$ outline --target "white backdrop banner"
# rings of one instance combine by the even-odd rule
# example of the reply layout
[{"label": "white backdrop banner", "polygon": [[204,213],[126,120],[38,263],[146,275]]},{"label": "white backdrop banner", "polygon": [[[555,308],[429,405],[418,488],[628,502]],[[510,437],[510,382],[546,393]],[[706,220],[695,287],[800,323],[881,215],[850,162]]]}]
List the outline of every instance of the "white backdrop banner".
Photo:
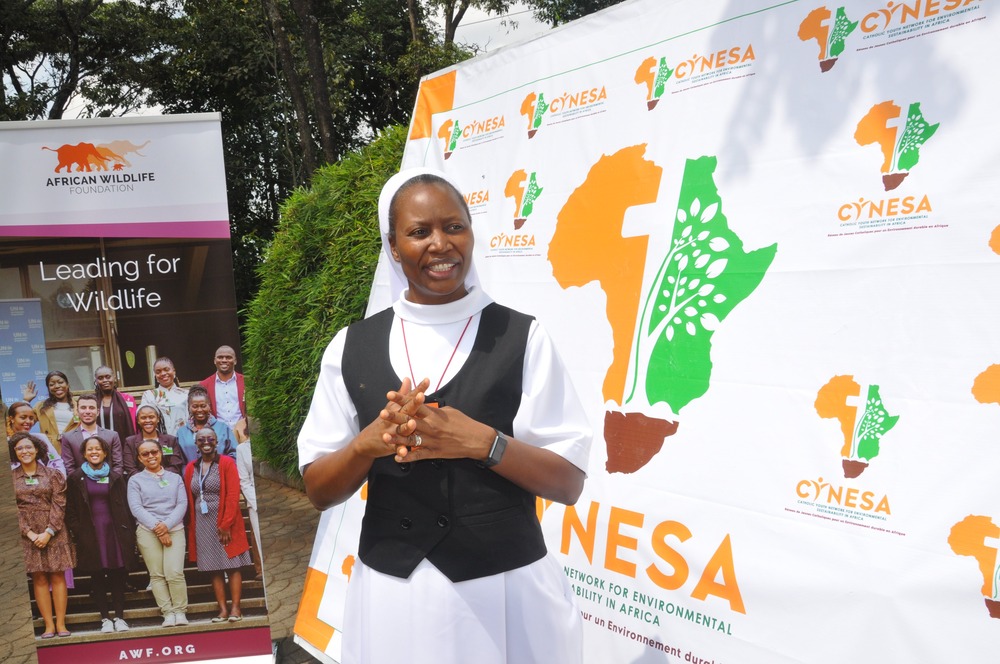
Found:
[{"label": "white backdrop banner", "polygon": [[[423,80],[403,164],[439,166],[457,178],[473,213],[479,274],[494,299],[536,316],[557,341],[596,431],[585,493],[575,507],[540,506],[548,547],[562,560],[586,621],[586,661],[727,663],[984,661],[1000,637],[1000,485],[991,477],[1000,464],[1000,206],[993,197],[1000,186],[1000,136],[994,127],[998,98],[991,53],[1000,36],[989,0],[819,1],[632,0],[527,42],[470,61]],[[336,652],[339,609],[356,541],[342,530],[320,532],[307,591],[314,611],[299,616],[316,651]],[[370,312],[389,304],[384,264],[376,278]],[[360,497],[338,510],[337,523],[356,522],[364,503]]]}]

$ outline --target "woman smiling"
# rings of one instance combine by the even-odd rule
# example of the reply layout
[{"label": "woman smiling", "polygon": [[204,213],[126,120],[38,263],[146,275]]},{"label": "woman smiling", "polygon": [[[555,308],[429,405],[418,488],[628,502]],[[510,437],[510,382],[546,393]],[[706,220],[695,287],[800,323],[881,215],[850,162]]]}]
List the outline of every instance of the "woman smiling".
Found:
[{"label": "woman smiling", "polygon": [[[127,571],[137,565],[134,520],[127,504],[126,481],[124,476],[110,467],[109,460],[111,452],[108,442],[97,436],[91,436],[84,441],[82,450],[84,463],[69,475],[67,523],[77,545],[78,560],[77,569],[91,574],[91,597],[102,618],[101,632],[122,632],[130,629],[124,618]],[[111,618],[107,599],[110,590],[115,617]]]},{"label": "woman smiling", "polygon": [[[216,432],[211,428],[203,428],[194,437],[201,457],[189,463],[185,470],[185,482],[189,496],[189,509],[188,526],[195,534],[189,538],[189,559],[197,564],[198,570],[211,573],[213,590],[220,612],[211,622],[237,622],[242,620],[241,600],[242,584],[241,568],[252,564],[244,523],[239,504],[240,482],[235,460],[217,452],[218,440]],[[231,609],[227,609],[224,576],[228,571],[229,589],[232,602]]]},{"label": "woman smiling", "polygon": [[[396,300],[392,307],[338,333],[325,351],[310,410],[298,439],[299,461],[308,496],[319,510],[346,500],[367,481],[368,494],[356,561],[347,593],[343,653],[344,663],[408,662],[434,664],[529,662],[568,664],[582,661],[582,622],[560,563],[548,554],[535,511],[536,496],[572,505],[582,492],[591,436],[588,421],[551,340],[531,317],[496,304],[479,286],[473,263],[474,238],[469,211],[459,190],[444,173],[416,168],[390,178],[379,199],[379,220]],[[397,638],[402,623],[407,638]]]},{"label": "woman smiling", "polygon": [[12,472],[14,483],[25,568],[32,578],[35,601],[44,622],[44,632],[40,638],[47,639],[55,636],[66,637],[71,636],[65,624],[68,598],[65,571],[76,565],[75,551],[65,529],[66,481],[60,473],[47,468],[44,462],[44,446],[38,438],[26,432],[16,432],[8,441],[11,457],[20,463]]},{"label": "woman smiling", "polygon": [[130,477],[128,484],[128,504],[137,522],[136,538],[138,546],[150,575],[151,590],[163,617],[163,628],[187,624],[188,595],[184,571],[185,532],[183,522],[188,503],[186,491],[181,476],[167,471],[162,464],[163,452],[158,439],[147,439],[138,443],[136,455],[144,470]]}]

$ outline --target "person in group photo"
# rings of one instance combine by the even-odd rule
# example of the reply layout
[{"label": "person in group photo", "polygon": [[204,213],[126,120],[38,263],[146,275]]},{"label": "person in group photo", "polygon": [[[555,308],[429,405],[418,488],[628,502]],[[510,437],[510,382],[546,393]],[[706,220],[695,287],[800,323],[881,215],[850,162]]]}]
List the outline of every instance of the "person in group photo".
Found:
[{"label": "person in group photo", "polygon": [[128,504],[137,523],[135,535],[137,544],[150,576],[150,588],[163,618],[163,628],[187,625],[188,592],[184,571],[184,557],[186,542],[184,522],[188,506],[188,493],[181,476],[168,471],[163,465],[163,452],[160,442],[156,438],[139,441],[136,454],[143,470],[131,476],[128,483]]},{"label": "person in group photo", "polygon": [[[109,462],[111,451],[109,444],[98,435],[87,437],[82,446],[84,463],[69,475],[67,482],[67,505],[66,522],[76,544],[77,558],[76,570],[78,577],[81,572],[90,574],[90,596],[101,616],[101,633],[129,631],[129,626],[124,618],[126,585],[128,571],[137,567],[135,523],[128,506],[126,480],[121,471],[114,470]],[[108,604],[108,592],[110,592],[114,614],[112,619]]]},{"label": "person in group photo", "polygon": [[[48,437],[53,446],[61,453],[61,435],[73,429],[78,423],[75,408],[75,401],[69,386],[69,380],[65,373],[58,371],[50,371],[45,378],[45,385],[49,395],[34,406],[36,416],[41,432]],[[23,396],[24,400],[30,403],[37,397],[37,393],[34,381],[29,381],[24,389]]]},{"label": "person in group photo", "polygon": [[[299,463],[308,496],[319,510],[348,500],[367,480],[367,497],[357,559],[347,591],[342,651],[344,664],[394,662],[438,664],[528,662],[576,664],[582,661],[582,619],[561,564],[547,551],[536,512],[536,497],[572,505],[582,492],[593,433],[554,343],[534,318],[495,303],[481,287],[473,264],[474,235],[468,207],[457,186],[442,172],[424,168],[398,173],[385,184],[378,205],[383,247],[391,269],[392,307],[338,332],[325,351],[310,408],[298,438]],[[405,638],[399,638],[399,624],[405,623]]]},{"label": "person in group photo", "polygon": [[248,515],[250,520],[254,547],[254,566],[258,575],[262,572],[262,563],[263,551],[260,536],[260,525],[257,507],[256,486],[254,475],[252,450],[250,438],[247,438],[238,444],[236,452],[236,460],[242,494],[248,507]]},{"label": "person in group photo", "polygon": [[247,436],[247,413],[245,397],[245,382],[244,375],[236,371],[236,353],[233,347],[223,344],[216,350],[213,360],[216,369],[215,373],[202,380],[200,384],[208,390],[213,415],[228,424],[233,430],[238,442],[245,440]]},{"label": "person in group photo", "polygon": [[11,459],[17,459],[19,463],[12,471],[25,569],[31,577],[36,606],[44,622],[44,631],[39,638],[67,637],[71,635],[66,624],[68,597],[66,571],[76,566],[76,553],[65,527],[66,493],[66,478],[60,473],[45,466],[45,446],[39,438],[27,432],[19,431],[8,439]]},{"label": "person in group photo", "polygon": [[[238,622],[242,620],[241,596],[242,592],[242,568],[253,564],[239,502],[240,481],[236,463],[232,458],[217,452],[218,438],[214,429],[207,427],[198,431],[194,437],[200,455],[187,465],[184,477],[188,495],[189,560],[196,563],[198,571],[210,573],[213,592],[220,611],[212,622]],[[228,574],[228,584],[231,606],[227,608],[225,575]]]},{"label": "person in group photo", "polygon": [[[19,432],[31,432],[37,421],[34,410],[27,401],[15,401],[8,407],[6,417],[6,434],[8,438]],[[47,467],[66,475],[65,466],[58,452],[46,435],[39,435],[46,447],[46,463]],[[11,461],[12,468],[19,464],[18,460],[12,456]]]},{"label": "person in group photo", "polygon": [[92,436],[96,436],[107,442],[110,450],[109,462],[112,469],[119,473],[123,472],[123,449],[121,439],[115,431],[100,426],[97,421],[99,413],[99,397],[92,393],[77,396],[77,413],[79,421],[77,426],[61,436],[61,457],[65,466],[67,474],[71,474],[84,463],[83,454],[83,444],[86,439]]},{"label": "person in group photo", "polygon": [[156,385],[153,389],[147,390],[142,395],[140,405],[155,405],[161,413],[165,432],[171,435],[176,435],[177,430],[184,424],[188,416],[187,401],[187,389],[181,387],[177,379],[175,365],[169,357],[160,357],[155,361],[153,366]]},{"label": "person in group photo", "polygon": [[236,438],[232,430],[226,422],[212,415],[210,398],[207,389],[199,384],[191,387],[188,393],[188,406],[189,416],[183,425],[177,430],[176,434],[181,448],[188,459],[193,459],[200,454],[195,439],[197,432],[207,428],[213,429],[217,436],[220,453],[230,457],[235,460],[237,444]]},{"label": "person in group photo", "polygon": [[127,438],[123,445],[123,464],[125,477],[131,477],[145,469],[138,454],[140,444],[145,441],[154,441],[159,444],[162,456],[158,463],[165,469],[175,473],[181,476],[188,461],[175,436],[167,434],[163,431],[163,419],[158,409],[155,405],[146,404],[139,407],[136,411],[136,424],[137,433]]},{"label": "person in group photo", "polygon": [[94,379],[95,392],[100,400],[99,405],[98,424],[103,428],[115,431],[122,441],[136,432],[134,422],[136,406],[134,398],[129,394],[120,392],[117,388],[117,379],[113,370],[105,364],[95,370]]}]

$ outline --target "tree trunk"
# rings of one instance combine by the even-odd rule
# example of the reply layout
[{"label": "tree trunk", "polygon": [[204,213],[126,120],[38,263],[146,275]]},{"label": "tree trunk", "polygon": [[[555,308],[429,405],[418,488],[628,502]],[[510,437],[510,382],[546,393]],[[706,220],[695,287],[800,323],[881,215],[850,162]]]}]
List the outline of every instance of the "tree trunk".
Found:
[{"label": "tree trunk", "polygon": [[416,0],[407,0],[408,14],[412,40],[414,42],[422,42],[419,27],[418,6]]},{"label": "tree trunk", "polygon": [[[69,41],[67,52],[69,63],[65,77],[58,84],[48,116],[49,120],[62,119],[64,112],[79,84],[80,74],[79,26],[71,18],[62,0],[56,2],[56,12],[65,31],[66,37]],[[79,21],[79,16],[87,16],[94,11],[94,7],[88,3],[84,3],[76,9],[81,14],[76,17]]]},{"label": "tree trunk", "polygon": [[324,62],[324,51],[317,18],[315,13],[313,0],[290,0],[301,25],[310,73],[316,117],[325,163],[336,162],[337,156],[333,138],[333,118],[329,100],[328,79]]},{"label": "tree trunk", "polygon": [[305,181],[309,181],[316,166],[316,157],[310,128],[308,108],[302,86],[295,68],[295,63],[279,9],[276,4],[276,0],[264,0],[267,12],[272,29],[274,42],[278,54],[278,58],[295,108]]},{"label": "tree trunk", "polygon": [[469,5],[469,0],[451,0],[442,7],[444,15],[445,29],[444,43],[449,44],[453,43],[458,25],[460,24]]}]

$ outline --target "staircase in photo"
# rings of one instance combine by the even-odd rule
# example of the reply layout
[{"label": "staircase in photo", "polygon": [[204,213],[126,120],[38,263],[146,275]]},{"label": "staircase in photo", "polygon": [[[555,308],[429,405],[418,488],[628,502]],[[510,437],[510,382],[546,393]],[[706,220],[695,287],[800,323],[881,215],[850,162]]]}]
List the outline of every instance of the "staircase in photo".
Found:
[{"label": "staircase in photo", "polygon": [[266,626],[268,622],[260,554],[253,535],[245,502],[241,495],[241,509],[254,564],[241,569],[242,575],[242,592],[241,607],[243,618],[241,622],[212,623],[211,619],[220,613],[212,590],[210,573],[198,571],[196,564],[188,561],[185,553],[185,574],[188,590],[188,625],[168,628],[162,628],[163,619],[149,586],[149,575],[145,568],[129,573],[124,618],[130,628],[128,632],[101,633],[101,617],[90,596],[90,576],[84,573],[74,574],[73,581],[74,587],[70,589],[66,622],[71,637],[40,640],[44,625],[37,608],[30,579],[26,581],[30,594],[37,647],[45,647],[97,641],[181,633],[226,630]]}]

